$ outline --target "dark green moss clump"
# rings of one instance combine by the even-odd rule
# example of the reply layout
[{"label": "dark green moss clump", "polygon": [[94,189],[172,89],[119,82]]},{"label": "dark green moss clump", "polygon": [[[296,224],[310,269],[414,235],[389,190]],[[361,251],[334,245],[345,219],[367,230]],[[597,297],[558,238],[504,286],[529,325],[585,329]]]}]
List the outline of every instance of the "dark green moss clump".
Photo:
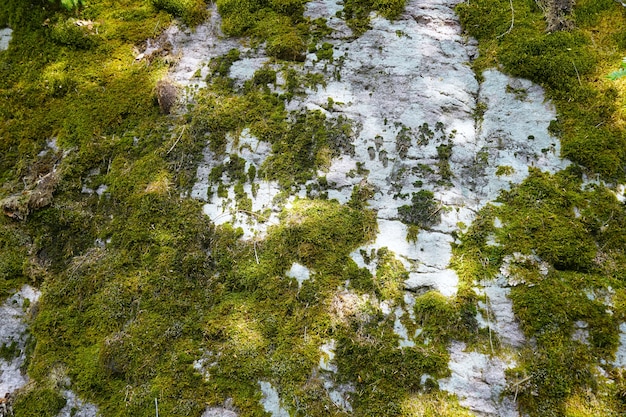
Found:
[{"label": "dark green moss clump", "polygon": [[189,26],[194,26],[202,22],[208,15],[206,3],[202,0],[150,0],[151,4],[155,7],[166,11],[175,16],[180,17],[183,22],[184,23]]},{"label": "dark green moss clump", "polygon": [[31,239],[8,220],[3,217],[0,221],[0,298],[4,299],[8,295],[10,290],[14,288],[18,288],[21,283],[25,283],[27,279],[26,265],[28,257],[28,249]]},{"label": "dark green moss clump", "polygon": [[232,36],[251,36],[261,42],[266,42],[266,50],[269,55],[284,60],[294,60],[299,61],[304,59],[305,47],[308,34],[308,26],[303,17],[305,1],[301,0],[217,0],[218,11],[223,18],[222,28],[225,34]]},{"label": "dark green moss clump", "polygon": [[398,209],[398,213],[402,221],[408,224],[416,225],[422,228],[429,228],[439,223],[441,215],[440,212],[440,208],[434,199],[434,195],[432,192],[425,190],[422,190],[416,193],[414,192],[411,200],[412,204],[399,207]]},{"label": "dark green moss clump", "polygon": [[61,409],[65,406],[66,400],[58,393],[51,389],[37,389],[26,392],[27,393],[18,397],[13,406],[15,417],[51,417],[56,416]]},{"label": "dark green moss clump", "polygon": [[371,12],[375,11],[386,18],[392,20],[398,17],[404,10],[406,0],[347,0],[344,5],[343,16],[352,30],[359,34],[364,32],[369,29],[369,16]]}]

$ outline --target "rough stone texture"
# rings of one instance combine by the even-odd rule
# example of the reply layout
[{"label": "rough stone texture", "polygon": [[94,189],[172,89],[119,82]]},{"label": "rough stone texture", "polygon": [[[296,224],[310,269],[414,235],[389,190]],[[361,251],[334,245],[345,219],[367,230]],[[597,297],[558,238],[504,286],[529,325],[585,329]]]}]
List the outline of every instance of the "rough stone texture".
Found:
[{"label": "rough stone texture", "polygon": [[0,51],[2,51],[8,49],[9,43],[11,41],[12,37],[12,29],[8,28],[2,28],[4,29],[0,29]]},{"label": "rough stone texture", "polygon": [[263,397],[261,401],[265,411],[271,414],[272,417],[289,417],[289,413],[281,406],[281,402],[277,391],[269,382],[259,381],[259,383]]},{"label": "rough stone texture", "polygon": [[334,362],[335,355],[336,341],[332,339],[320,346],[320,353],[321,353],[319,365],[320,375],[323,381],[323,385],[330,399],[334,405],[347,412],[352,412],[352,407],[350,403],[350,395],[356,391],[351,384],[337,384],[334,379],[337,372],[337,366]]},{"label": "rough stone texture", "polygon": [[64,390],[62,393],[66,400],[66,405],[62,408],[57,417],[95,417],[99,415],[97,407],[93,404],[85,402],[79,399],[73,391],[69,390]]},{"label": "rough stone texture", "polygon": [[506,397],[502,399],[500,397],[506,386],[505,370],[513,366],[511,362],[507,363],[501,359],[476,352],[465,352],[465,344],[458,342],[453,342],[450,348],[450,360],[449,365],[452,375],[448,378],[439,380],[440,388],[447,391],[457,393],[460,404],[468,408],[480,416],[499,417],[519,417],[513,398]]},{"label": "rough stone texture", "polygon": [[[312,91],[299,103],[294,101],[291,106],[322,110],[330,117],[347,116],[357,128],[354,155],[344,155],[334,161],[327,174],[335,189],[328,196],[345,203],[349,198],[352,186],[363,179],[347,175],[357,163],[370,172],[365,179],[377,191],[369,204],[379,212],[379,234],[375,243],[363,248],[367,251],[386,246],[397,254],[411,273],[406,287],[414,289],[432,287],[449,296],[456,292],[456,274],[447,268],[451,255],[451,233],[459,222],[470,224],[475,212],[513,183],[527,177],[529,164],[553,171],[566,165],[558,157],[558,142],[547,133],[548,124],[555,116],[554,109],[547,103],[541,89],[524,80],[513,79],[495,71],[486,71],[483,84],[479,85],[467,63],[475,52],[462,36],[452,8],[456,2],[413,2],[408,3],[406,14],[392,24],[381,17],[372,19],[372,29],[354,41],[334,40],[336,56],[343,61],[343,66],[327,72],[337,71],[341,76],[330,80],[325,88]],[[442,221],[431,230],[420,230],[416,244],[406,242],[407,227],[398,220],[397,208],[410,203],[410,194],[421,189],[432,190],[442,209]],[[443,182],[437,171],[438,156],[437,147],[451,144],[449,163],[451,178]],[[320,13],[332,9],[331,1],[310,3],[309,9]],[[305,66],[321,72],[325,63],[315,64],[315,56],[308,56]],[[513,173],[499,178],[494,173],[500,165],[511,166]],[[483,105],[485,109],[482,120],[475,120],[475,110]],[[330,112],[323,108],[330,96],[336,104]],[[405,132],[407,150],[397,139]],[[420,166],[431,167],[432,172],[415,170]],[[419,128],[429,124],[424,136]]]},{"label": "rough stone texture", "polygon": [[210,407],[205,410],[201,417],[236,417],[239,415],[235,412],[221,407]]},{"label": "rough stone texture", "polygon": [[[196,26],[193,30],[188,28],[182,28],[174,25],[167,29],[160,43],[170,43],[172,47],[172,54],[177,62],[170,71],[169,76],[176,84],[188,88],[192,95],[195,89],[207,86],[205,80],[208,74],[209,69],[207,65],[212,58],[225,54],[232,49],[238,49],[244,52],[250,52],[248,48],[244,47],[239,40],[225,37],[221,31],[221,18],[218,12],[216,3],[212,3],[209,7],[210,17],[207,22]],[[242,76],[248,74],[250,78],[257,68],[250,73],[242,71]],[[259,68],[268,58],[264,57],[258,64]],[[237,62],[237,66],[242,64]]]},{"label": "rough stone texture", "polygon": [[243,228],[245,240],[264,235],[268,227],[278,223],[278,213],[282,207],[275,204],[274,199],[281,191],[277,183],[260,180],[255,180],[258,187],[255,196],[252,192],[252,186],[248,182],[244,186],[244,192],[252,201],[252,212],[271,210],[269,217],[255,215],[237,210],[235,197],[234,184],[228,186],[228,198],[222,198],[216,195],[217,186],[209,184],[209,174],[214,167],[227,163],[231,159],[230,154],[236,154],[245,160],[245,172],[253,165],[258,171],[271,150],[268,143],[260,141],[249,133],[249,129],[244,129],[238,138],[236,148],[233,140],[229,141],[226,151],[224,155],[217,155],[206,147],[203,153],[203,160],[200,164],[197,171],[197,180],[192,189],[192,197],[208,202],[203,207],[204,212],[217,225],[229,222],[235,226]]},{"label": "rough stone texture", "polygon": [[287,277],[294,278],[298,282],[298,286],[301,287],[303,282],[310,278],[310,270],[304,266],[298,263],[293,263],[291,268],[286,274]]},{"label": "rough stone texture", "polygon": [[[564,168],[568,163],[559,158],[559,142],[548,133],[549,122],[556,117],[554,108],[545,98],[542,89],[528,81],[509,77],[494,70],[486,71],[480,84],[468,64],[477,53],[476,42],[463,36],[454,7],[460,0],[410,0],[404,13],[394,23],[372,14],[371,29],[355,39],[343,20],[335,16],[343,7],[337,0],[315,0],[307,3],[305,15],[313,19],[323,16],[334,31],[325,41],[333,44],[334,62],[319,61],[314,53],[308,54],[303,65],[294,66],[298,71],[323,74],[327,84],[308,89],[304,97],[295,97],[288,105],[288,111],[317,110],[332,118],[344,117],[352,123],[353,133],[349,149],[331,161],[330,167],[317,175],[327,177],[328,197],[344,203],[349,200],[354,186],[367,184],[375,191],[368,203],[377,213],[379,230],[375,241],[354,251],[351,256],[358,265],[376,273],[376,261],[366,263],[363,255],[387,246],[410,273],[404,287],[413,291],[435,289],[447,296],[455,295],[459,278],[448,266],[452,255],[451,244],[459,223],[471,224],[477,212],[512,184],[523,181],[532,166],[551,172]],[[273,198],[281,192],[278,184],[259,181],[259,192],[254,197],[248,184],[244,190],[253,203],[253,211],[270,209],[271,216],[265,220],[236,210],[233,185],[229,186],[227,198],[218,198],[208,179],[211,168],[225,162],[234,153],[245,159],[247,167],[259,168],[272,149],[245,130],[236,142],[232,137],[225,156],[215,155],[207,149],[191,196],[206,201],[204,211],[217,224],[228,222],[243,229],[245,239],[263,236],[268,226],[277,222],[277,213],[289,206],[291,199],[306,196],[304,188],[279,203]],[[515,415],[515,406],[510,398],[499,399],[505,383],[503,371],[510,363],[475,352],[464,352],[464,346],[454,344],[451,348],[453,376],[443,382],[444,389],[457,394],[464,405],[483,415]],[[219,36],[219,16],[214,8],[211,21],[198,27],[195,33],[181,33],[172,28],[170,39],[181,57],[169,77],[193,87],[202,87],[204,82],[192,76],[199,69],[203,80],[209,59],[238,46],[244,58],[234,64],[230,74],[239,85],[251,77],[256,69],[267,63],[262,50],[251,51]],[[483,283],[490,315],[488,324],[504,344],[516,347],[525,342],[513,315],[506,282]],[[422,190],[433,192],[439,222],[419,229],[416,242],[407,242],[408,226],[399,219],[398,208],[412,204],[412,194]],[[388,305],[384,314],[395,313],[394,330],[399,334],[402,346],[410,346],[414,341],[400,320],[403,313]],[[276,391],[266,383],[259,383],[271,413],[283,413]],[[333,305],[337,321],[349,313],[345,296],[338,296]],[[276,92],[284,88],[284,77],[278,70]],[[507,166],[506,175],[496,175],[499,166]],[[332,364],[324,362],[319,365],[322,370]]]},{"label": "rough stone texture", "polygon": [[502,277],[499,279],[486,282],[482,282],[484,292],[487,297],[487,304],[479,302],[479,307],[483,309],[487,312],[486,320],[481,323],[484,327],[489,327],[496,332],[501,342],[506,345],[514,347],[520,347],[525,343],[525,338],[515,317],[512,307],[512,303],[508,296],[511,289],[505,286],[505,281]]},{"label": "rough stone texture", "polygon": [[626,368],[626,323],[621,323],[619,327],[620,333],[619,337],[620,341],[618,349],[616,353],[615,358],[613,365],[617,367]]},{"label": "rough stone texture", "polygon": [[393,329],[395,334],[399,336],[399,345],[401,348],[406,347],[411,347],[415,346],[415,342],[409,338],[408,334],[408,330],[404,324],[402,323],[401,319],[405,312],[401,307],[397,307],[394,312],[395,314],[394,327]]},{"label": "rough stone texture", "polygon": [[25,355],[24,351],[27,339],[27,327],[24,321],[26,314],[24,306],[25,300],[29,300],[30,304],[37,302],[40,292],[32,287],[25,285],[22,289],[12,296],[7,299],[0,307],[0,345],[5,345],[9,346],[14,344],[19,353],[16,357],[8,361],[4,359],[0,358],[0,393],[12,393],[25,385],[28,381],[28,377],[22,373],[21,368],[25,360]]}]

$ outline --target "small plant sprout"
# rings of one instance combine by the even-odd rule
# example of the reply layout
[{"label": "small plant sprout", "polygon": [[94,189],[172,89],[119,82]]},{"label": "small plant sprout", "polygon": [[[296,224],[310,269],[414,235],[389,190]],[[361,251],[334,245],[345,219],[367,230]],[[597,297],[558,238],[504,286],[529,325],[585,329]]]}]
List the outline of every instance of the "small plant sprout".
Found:
[{"label": "small plant sprout", "polygon": [[626,57],[624,57],[620,65],[620,69],[611,73],[606,77],[614,81],[623,77],[626,77]]}]

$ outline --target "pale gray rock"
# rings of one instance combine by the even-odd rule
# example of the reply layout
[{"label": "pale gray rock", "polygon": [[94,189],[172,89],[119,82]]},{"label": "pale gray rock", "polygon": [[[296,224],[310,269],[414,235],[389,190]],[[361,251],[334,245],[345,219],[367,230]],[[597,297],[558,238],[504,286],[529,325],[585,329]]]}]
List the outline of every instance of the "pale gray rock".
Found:
[{"label": "pale gray rock", "polygon": [[286,276],[294,279],[298,282],[298,286],[301,287],[303,282],[310,278],[310,270],[305,266],[298,263],[293,263],[290,269],[287,271]]},{"label": "pale gray rock", "polygon": [[272,417],[289,417],[288,411],[282,407],[278,392],[269,382],[263,381],[259,381],[259,383],[263,396],[261,403],[263,407],[266,412],[271,414]]},{"label": "pale gray rock", "polygon": [[13,346],[16,352],[16,356],[8,360],[0,358],[0,393],[13,393],[18,389],[26,385],[28,378],[21,370],[25,360],[25,348],[27,340],[27,326],[25,322],[26,314],[25,302],[30,304],[36,303],[41,293],[36,289],[26,284],[16,293],[8,298],[0,307],[0,345]]},{"label": "pale gray rock", "polygon": [[225,408],[219,407],[210,407],[205,410],[201,417],[237,417],[238,415],[237,413],[231,410]]},{"label": "pale gray rock", "polygon": [[210,17],[208,21],[196,26],[193,30],[173,25],[164,32],[164,42],[169,42],[173,47],[172,55],[177,59],[176,64],[169,70],[169,78],[182,87],[198,88],[207,86],[205,80],[209,70],[208,64],[212,58],[223,55],[232,49],[244,49],[238,40],[225,37],[221,31],[221,18],[218,12],[216,2],[209,7]]},{"label": "pale gray rock", "polygon": [[66,404],[60,411],[57,417],[94,417],[99,416],[98,409],[93,403],[85,402],[78,398],[74,392],[70,390],[64,390],[62,393],[66,400]]},{"label": "pale gray rock", "polygon": [[0,51],[2,51],[8,49],[9,43],[10,42],[12,38],[12,34],[13,30],[9,28],[2,28],[4,29],[0,29]]},{"label": "pale gray rock", "polygon": [[409,347],[415,346],[415,342],[409,337],[407,327],[402,323],[401,319],[405,312],[401,307],[396,307],[395,312],[394,310],[395,315],[393,331],[399,338],[399,344],[400,348]]},{"label": "pale gray rock", "polygon": [[343,11],[343,2],[340,0],[316,0],[307,2],[304,16],[314,20],[320,18],[326,19],[326,25],[335,31],[330,36],[333,38],[345,38],[351,36],[352,32],[345,22],[345,21],[337,17],[337,13]]},{"label": "pale gray rock", "polygon": [[237,61],[232,64],[229,74],[230,78],[231,78],[238,82],[239,85],[242,85],[244,81],[251,79],[256,71],[264,66],[265,63],[270,60],[266,57],[256,57],[254,58],[244,58]]},{"label": "pale gray rock", "polygon": [[614,366],[622,368],[626,368],[626,323],[621,323],[619,327],[620,332],[619,337],[620,342],[617,350],[613,364]]},{"label": "pale gray rock", "polygon": [[572,335],[572,340],[574,340],[584,344],[589,345],[589,334],[588,323],[580,320],[574,323],[574,331]]},{"label": "pale gray rock", "polygon": [[482,288],[487,298],[487,304],[479,302],[479,307],[483,308],[487,313],[487,320],[486,325],[492,328],[495,332],[502,343],[509,346],[516,347],[521,347],[525,342],[525,338],[517,320],[514,315],[512,302],[509,298],[510,288],[506,286],[506,280],[501,276],[500,279],[481,282]]},{"label": "pale gray rock", "polygon": [[468,408],[478,416],[485,417],[519,417],[513,397],[501,396],[507,384],[505,374],[505,370],[514,366],[514,361],[507,362],[497,357],[493,357],[477,352],[465,352],[465,343],[453,342],[450,348],[450,358],[449,367],[452,373],[451,377],[439,380],[439,386],[443,390],[457,394],[460,404]]}]

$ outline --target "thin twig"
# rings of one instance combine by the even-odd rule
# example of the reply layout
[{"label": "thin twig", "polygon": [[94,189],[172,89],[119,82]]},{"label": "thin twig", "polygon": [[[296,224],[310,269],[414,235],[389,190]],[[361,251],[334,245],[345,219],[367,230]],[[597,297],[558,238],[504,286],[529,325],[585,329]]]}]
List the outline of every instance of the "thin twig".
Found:
[{"label": "thin twig", "polygon": [[496,38],[500,38],[511,32],[514,26],[514,11],[513,2],[512,0],[508,0],[510,1],[511,15],[511,24],[508,30],[503,33],[502,34],[497,36]]},{"label": "thin twig", "polygon": [[571,60],[572,63],[574,67],[577,77],[578,81],[580,86],[583,86],[582,85],[579,73],[575,64],[573,60]]},{"label": "thin twig", "polygon": [[514,386],[518,386],[523,383],[531,379],[532,378],[532,374],[531,376],[529,376],[520,380],[513,384]]},{"label": "thin twig", "polygon": [[166,154],[168,156],[175,147],[178,143],[182,137],[182,136],[184,133],[186,126],[187,125],[184,125],[178,138],[172,146],[168,151]]},{"label": "thin twig", "polygon": [[158,402],[157,398],[155,396],[155,403],[156,413],[156,417],[159,417]]},{"label": "thin twig", "polygon": [[492,333],[490,317],[490,305],[488,296],[486,296],[486,311],[488,324],[489,340],[492,354],[493,356],[494,352],[492,337]]},{"label": "thin twig", "polygon": [[257,213],[247,210],[242,209],[238,209],[237,212],[241,212],[249,215],[257,217],[266,222],[270,222],[270,220],[269,218]]},{"label": "thin twig", "polygon": [[254,249],[255,259],[257,264],[261,263],[259,261],[259,259],[257,253],[256,245],[256,241],[254,241],[253,245]]},{"label": "thin twig", "polygon": [[514,385],[516,389],[514,399],[514,403],[516,402],[518,394],[519,386],[521,384],[531,379],[532,377],[532,375],[531,375],[515,383]]}]

